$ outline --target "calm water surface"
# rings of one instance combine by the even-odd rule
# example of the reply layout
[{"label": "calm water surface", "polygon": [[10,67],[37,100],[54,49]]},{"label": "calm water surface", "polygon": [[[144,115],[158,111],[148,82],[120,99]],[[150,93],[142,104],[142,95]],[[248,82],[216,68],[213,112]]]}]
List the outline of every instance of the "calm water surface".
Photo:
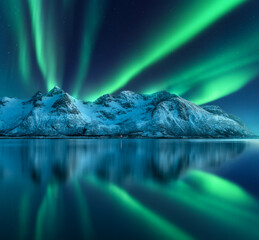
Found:
[{"label": "calm water surface", "polygon": [[217,141],[183,140],[85,139],[0,139],[0,239],[32,239],[39,240],[64,239],[110,239],[114,240],[131,239],[216,239],[259,239],[259,140]]}]

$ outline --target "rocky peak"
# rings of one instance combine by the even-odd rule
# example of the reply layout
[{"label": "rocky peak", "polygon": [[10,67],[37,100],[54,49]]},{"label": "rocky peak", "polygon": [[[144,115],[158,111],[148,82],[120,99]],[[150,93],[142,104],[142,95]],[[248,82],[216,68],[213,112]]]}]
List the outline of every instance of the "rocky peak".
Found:
[{"label": "rocky peak", "polygon": [[39,100],[41,100],[43,96],[43,93],[40,91],[36,92],[32,97],[32,99]]},{"label": "rocky peak", "polygon": [[149,96],[152,98],[152,103],[153,105],[157,105],[161,102],[166,101],[170,99],[178,97],[177,95],[169,93],[170,92],[165,91],[162,91],[155,93]]},{"label": "rocky peak", "polygon": [[220,115],[227,116],[227,113],[218,106],[210,105],[203,105],[202,108],[207,111],[214,114]]},{"label": "rocky peak", "polygon": [[31,99],[25,102],[23,102],[23,105],[26,105],[32,103],[34,107],[41,107],[45,105],[41,102],[42,100],[42,98],[44,95],[42,92],[38,91],[37,93],[33,95]]},{"label": "rocky peak", "polygon": [[229,114],[222,109],[218,106],[210,105],[203,105],[202,108],[207,111],[213,114],[214,114],[227,117],[233,120],[239,124],[243,127],[246,128],[246,127],[243,121],[238,117],[232,114]]},{"label": "rocky peak", "polygon": [[122,91],[116,98],[120,104],[123,108],[131,108],[136,106],[140,101],[144,99],[143,96],[137,93],[130,91]]},{"label": "rocky peak", "polygon": [[[176,95],[165,92],[160,92],[149,95],[144,95],[128,91],[124,91],[115,96],[111,95],[104,95],[96,101],[88,104],[83,104],[66,93],[58,87],[54,87],[49,93],[45,94],[38,92],[28,101],[4,98],[0,99],[0,132],[10,136],[49,136],[60,135],[109,136],[120,136],[161,137],[213,137],[217,138],[232,137],[245,137],[254,136],[245,126],[240,119],[225,112],[220,108],[213,106],[208,106],[200,107]],[[28,104],[28,106],[21,108],[21,104]],[[9,101],[8,105],[5,101]]]},{"label": "rocky peak", "polygon": [[109,94],[106,94],[98,98],[95,102],[95,104],[102,105],[108,107],[110,102],[114,101],[114,97],[113,96]]},{"label": "rocky peak", "polygon": [[2,99],[0,99],[0,106],[5,106],[5,104],[9,101]]},{"label": "rocky peak", "polygon": [[119,97],[128,99],[137,98],[140,96],[139,94],[132,91],[126,90],[128,91],[124,91],[120,92],[119,96],[118,94]]},{"label": "rocky peak", "polygon": [[48,92],[47,97],[52,97],[56,95],[65,94],[65,93],[62,89],[57,86],[56,85],[53,89]]},{"label": "rocky peak", "polygon": [[71,97],[66,93],[62,95],[54,102],[54,104],[52,106],[53,110],[52,112],[64,113],[75,114],[79,114],[80,112],[77,108],[73,103]]}]

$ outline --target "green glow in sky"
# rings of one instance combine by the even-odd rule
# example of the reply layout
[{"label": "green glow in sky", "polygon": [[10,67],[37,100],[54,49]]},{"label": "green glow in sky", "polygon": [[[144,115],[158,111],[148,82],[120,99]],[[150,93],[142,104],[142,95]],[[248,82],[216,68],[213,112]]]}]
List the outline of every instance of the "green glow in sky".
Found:
[{"label": "green glow in sky", "polygon": [[119,71],[112,76],[108,80],[100,89],[96,90],[94,94],[85,96],[89,100],[94,100],[100,96],[107,93],[112,93],[125,86],[128,82],[153,64],[170,54],[171,54],[207,28],[223,16],[247,0],[231,0],[203,1],[201,0],[191,4],[188,11],[179,14],[182,18],[175,21],[168,20],[168,24],[162,24],[166,26],[165,31],[159,32],[155,31],[153,37],[149,36],[149,38],[146,42],[146,46],[142,46],[138,55],[129,57],[129,62],[124,63],[124,66],[120,67]]},{"label": "green glow in sky", "polygon": [[80,91],[85,80],[86,80],[89,68],[90,62],[90,60],[94,46],[96,38],[96,36],[100,27],[102,21],[104,9],[106,4],[106,0],[90,0],[84,17],[84,31],[82,39],[81,47],[80,56],[76,73],[74,86],[72,94],[75,98],[77,98]]},{"label": "green glow in sky", "polygon": [[[251,80],[253,79],[257,71],[257,67],[255,63],[259,61],[258,48],[259,35],[254,33],[253,29],[250,29],[249,33],[235,40],[237,42],[233,42],[221,47],[220,51],[211,53],[205,57],[188,66],[185,66],[164,79],[160,79],[159,83],[151,84],[141,91],[150,94],[159,91],[166,90],[176,94],[185,96],[186,93],[194,88],[198,88],[198,92],[192,91],[191,94],[187,95],[189,100],[195,99],[195,103],[204,103],[218,99],[234,92],[238,90]],[[221,82],[226,81],[226,85],[222,88]],[[198,100],[198,94],[202,94],[202,99]],[[250,67],[250,70],[244,72],[244,68]],[[234,78],[239,73],[241,73],[239,78],[238,75],[236,82]],[[215,84],[217,79],[219,79],[219,85]],[[209,88],[211,88],[211,92],[207,91]]]},{"label": "green glow in sky", "polygon": [[64,9],[68,9],[73,2],[73,0],[64,0],[62,2],[64,7],[66,8]]},{"label": "green glow in sky", "polygon": [[217,54],[208,57],[204,59],[197,64],[182,69],[177,73],[172,74],[173,76],[166,79],[158,83],[150,85],[141,91],[144,93],[149,94],[159,91],[167,90],[177,94],[183,94],[192,88],[195,84],[199,83],[204,80],[209,80],[209,78],[214,77],[218,75],[224,75],[224,74],[245,66],[253,63],[259,60],[258,54],[251,55],[251,51],[255,51],[255,49],[246,49],[242,51],[240,50],[240,46],[235,48],[224,49],[223,53]]},{"label": "green glow in sky", "polygon": [[60,70],[61,64],[57,62],[60,61],[59,55],[57,50],[59,49],[55,38],[56,35],[53,28],[53,22],[52,17],[55,16],[55,10],[53,7],[48,9],[48,14],[47,18],[43,16],[43,0],[37,0],[39,1],[32,0],[28,0],[29,7],[31,16],[32,27],[33,31],[33,38],[35,47],[35,51],[38,64],[43,76],[46,83],[47,90],[51,90],[54,86],[58,85],[56,80],[62,78],[57,74]]},{"label": "green glow in sky", "polygon": [[[5,2],[2,4],[6,4],[6,9],[9,9],[5,12],[8,14],[8,18],[13,28],[14,37],[17,39],[18,55],[18,62],[20,73],[22,78],[21,78],[24,84],[28,85],[30,82],[31,74],[30,76],[31,66],[30,51],[28,39],[28,34],[27,29],[25,23],[25,18],[23,6],[20,0],[10,0]],[[13,6],[14,6],[13,11],[8,10]]]},{"label": "green glow in sky", "polygon": [[[95,84],[93,76],[91,71],[91,84],[87,83],[93,55],[102,49],[104,38],[97,42],[98,33],[103,30],[106,35],[107,29],[101,28],[106,16],[105,12],[108,0],[90,0],[83,4],[79,1],[71,0],[50,1],[38,0],[10,0],[1,2],[3,15],[6,15],[2,25],[3,29],[7,29],[7,33],[0,45],[6,52],[8,59],[4,59],[1,67],[2,79],[11,79],[4,88],[10,88],[18,78],[24,90],[31,92],[33,87],[42,88],[42,81],[48,91],[57,85],[71,91],[71,95],[77,98],[84,94],[85,100],[94,100],[104,94],[112,93],[126,86],[133,78],[136,82],[145,71],[172,54],[173,58],[178,56],[173,54],[185,45],[192,47],[192,40],[203,33],[206,39],[208,35],[206,31],[214,24],[219,23],[219,32],[222,36],[215,36],[219,41],[208,47],[187,56],[186,62],[178,61],[172,62],[172,68],[160,73],[154,73],[161,76],[140,83],[136,90],[149,94],[155,92],[165,90],[179,95],[198,104],[203,104],[226,96],[237,91],[253,80],[258,73],[256,64],[259,60],[259,50],[258,46],[259,38],[255,17],[244,25],[237,22],[238,29],[232,28],[234,37],[222,31],[219,20],[231,13],[241,5],[248,6],[248,0],[226,0],[208,1],[204,0],[188,1],[181,1],[177,4],[167,5],[173,7],[165,10],[165,14],[157,15],[158,21],[153,20],[142,29],[136,37],[137,44],[129,49],[121,49],[124,54],[120,54],[119,64],[104,77],[103,82]],[[78,18],[77,14],[81,14],[80,6],[84,6],[82,19]],[[236,17],[235,13],[231,16],[231,22]],[[107,24],[110,20],[110,15],[107,13]],[[121,30],[128,32],[124,24]],[[129,38],[128,46],[132,46]],[[74,40],[80,46],[75,46]],[[110,26],[105,23],[103,27]],[[147,86],[142,87],[147,82]],[[116,14],[112,18],[116,18]]]},{"label": "green glow in sky", "polygon": [[199,105],[207,103],[218,99],[228,95],[236,91],[237,91],[243,87],[255,77],[259,72],[257,69],[247,69],[243,70],[238,70],[234,72],[229,74],[225,74],[224,76],[217,77],[206,82],[206,84],[201,85],[188,99],[193,102]]},{"label": "green glow in sky", "polygon": [[100,182],[96,179],[87,179],[86,183],[94,184],[94,186],[100,188],[113,197],[114,201],[115,201],[131,214],[138,218],[141,218],[144,223],[149,225],[149,231],[155,231],[155,233],[159,233],[163,235],[163,239],[174,239],[189,240],[194,239],[178,227],[169,222],[147,208],[131,196],[124,190],[111,183],[104,183]]}]

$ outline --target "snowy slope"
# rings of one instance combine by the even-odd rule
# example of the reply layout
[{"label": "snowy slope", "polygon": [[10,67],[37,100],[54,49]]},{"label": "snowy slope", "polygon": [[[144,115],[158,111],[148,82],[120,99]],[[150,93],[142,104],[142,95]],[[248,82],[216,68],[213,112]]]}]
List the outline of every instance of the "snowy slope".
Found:
[{"label": "snowy slope", "polygon": [[85,102],[75,99],[56,86],[48,94],[36,93],[31,99],[23,100],[4,98],[0,99],[0,135],[9,136],[60,136],[64,135],[85,136],[118,136],[155,137],[209,137],[213,138],[234,137],[248,137],[253,135],[238,117],[228,114],[216,106],[206,106],[200,107],[178,96],[165,92],[160,92],[150,95],[143,95],[128,91],[123,91],[118,96],[106,95],[102,96],[94,102]]}]

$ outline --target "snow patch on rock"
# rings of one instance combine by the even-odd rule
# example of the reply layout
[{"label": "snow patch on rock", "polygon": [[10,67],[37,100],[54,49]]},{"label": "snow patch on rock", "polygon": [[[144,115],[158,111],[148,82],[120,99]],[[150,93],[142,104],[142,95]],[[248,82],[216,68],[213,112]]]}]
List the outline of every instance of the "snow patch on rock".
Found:
[{"label": "snow patch on rock", "polygon": [[152,137],[200,137],[221,138],[248,137],[253,136],[239,117],[227,113],[217,106],[198,106],[176,95],[164,91],[148,95],[139,94],[131,91],[124,91],[115,96],[107,94],[99,98],[94,102],[85,102],[75,99],[58,87],[54,87],[51,91],[46,94],[38,92],[30,99],[24,100],[4,97],[0,99],[0,135],[9,136],[60,136],[64,135],[69,136],[115,136]]}]

